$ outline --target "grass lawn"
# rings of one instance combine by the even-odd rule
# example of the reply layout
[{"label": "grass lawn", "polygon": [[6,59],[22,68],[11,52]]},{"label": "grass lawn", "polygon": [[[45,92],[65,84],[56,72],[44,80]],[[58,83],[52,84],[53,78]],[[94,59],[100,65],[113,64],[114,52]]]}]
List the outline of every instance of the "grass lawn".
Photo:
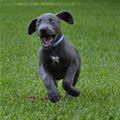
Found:
[{"label": "grass lawn", "polygon": [[[1,4],[0,9],[0,120],[120,120],[120,1],[118,0],[52,0],[46,1],[48,0],[0,0]],[[38,71],[38,50],[40,46],[40,41],[36,34],[28,36],[27,32],[27,28],[30,21],[34,18],[46,12],[58,12],[64,10],[71,11],[73,15],[75,20],[75,24],[71,26],[62,21],[62,28],[64,33],[77,48],[81,56],[82,62],[82,68],[78,83],[76,87],[81,89],[81,95],[77,98],[72,99],[65,97],[65,93],[61,85],[61,81],[59,84],[59,89],[61,96],[61,101],[57,105],[53,104],[50,101],[42,99],[46,96],[46,91],[42,81],[39,76]],[[36,98],[34,102],[28,99],[29,96],[35,96]]]}]

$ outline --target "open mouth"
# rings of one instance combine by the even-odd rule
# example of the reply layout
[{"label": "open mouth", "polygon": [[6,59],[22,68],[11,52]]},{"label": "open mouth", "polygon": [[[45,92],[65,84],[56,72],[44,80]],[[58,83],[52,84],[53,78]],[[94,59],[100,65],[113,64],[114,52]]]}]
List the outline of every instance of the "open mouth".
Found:
[{"label": "open mouth", "polygon": [[43,47],[50,47],[52,45],[54,38],[55,40],[55,35],[44,35],[46,36],[41,36],[42,42]]}]

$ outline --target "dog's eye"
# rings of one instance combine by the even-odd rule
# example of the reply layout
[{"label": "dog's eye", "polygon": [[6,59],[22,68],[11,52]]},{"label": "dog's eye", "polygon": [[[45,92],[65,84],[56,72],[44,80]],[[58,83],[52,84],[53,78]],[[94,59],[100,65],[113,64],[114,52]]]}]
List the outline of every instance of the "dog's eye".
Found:
[{"label": "dog's eye", "polygon": [[55,24],[55,20],[51,18],[49,18],[49,21],[53,24]]},{"label": "dog's eye", "polygon": [[43,19],[39,19],[38,22],[40,23],[42,20]]},{"label": "dog's eye", "polygon": [[42,20],[40,18],[37,22],[38,26],[40,24]]}]

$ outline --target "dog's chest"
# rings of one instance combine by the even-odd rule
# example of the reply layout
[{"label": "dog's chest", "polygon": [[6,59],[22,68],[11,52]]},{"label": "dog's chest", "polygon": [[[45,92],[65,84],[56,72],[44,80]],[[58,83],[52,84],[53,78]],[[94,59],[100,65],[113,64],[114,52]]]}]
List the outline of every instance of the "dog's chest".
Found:
[{"label": "dog's chest", "polygon": [[45,54],[44,58],[45,60],[45,64],[52,65],[53,66],[61,64],[63,61],[64,63],[64,58],[63,54],[57,51],[50,51],[49,53]]},{"label": "dog's chest", "polygon": [[51,59],[53,64],[59,64],[60,62],[60,57],[59,56],[55,56],[51,55],[50,57]]},{"label": "dog's chest", "polygon": [[46,60],[44,61],[46,61],[45,64],[49,67],[54,68],[52,69],[56,68],[55,69],[59,68],[59,69],[64,67],[66,65],[66,61],[64,57],[60,55],[54,54],[50,54],[52,55],[47,56]]},{"label": "dog's chest", "polygon": [[50,51],[45,53],[43,57],[44,59],[44,61],[43,61],[46,66],[46,68],[50,70],[51,71],[59,71],[60,70],[61,71],[67,68],[68,64],[68,60],[66,58],[66,54],[65,56],[64,52],[59,51],[61,50],[57,51],[53,50],[55,51]]}]

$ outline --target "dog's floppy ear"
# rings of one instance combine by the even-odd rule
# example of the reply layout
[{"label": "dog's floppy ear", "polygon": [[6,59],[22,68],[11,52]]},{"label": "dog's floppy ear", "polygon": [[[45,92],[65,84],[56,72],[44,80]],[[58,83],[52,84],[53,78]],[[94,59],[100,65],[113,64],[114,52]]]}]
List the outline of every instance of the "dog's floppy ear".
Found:
[{"label": "dog's floppy ear", "polygon": [[36,23],[37,19],[33,19],[29,25],[28,30],[28,34],[30,35],[34,32],[36,31]]},{"label": "dog's floppy ear", "polygon": [[73,24],[74,22],[73,18],[71,14],[72,13],[70,13],[66,11],[58,13],[57,12],[56,16],[61,19],[70,24]]}]

